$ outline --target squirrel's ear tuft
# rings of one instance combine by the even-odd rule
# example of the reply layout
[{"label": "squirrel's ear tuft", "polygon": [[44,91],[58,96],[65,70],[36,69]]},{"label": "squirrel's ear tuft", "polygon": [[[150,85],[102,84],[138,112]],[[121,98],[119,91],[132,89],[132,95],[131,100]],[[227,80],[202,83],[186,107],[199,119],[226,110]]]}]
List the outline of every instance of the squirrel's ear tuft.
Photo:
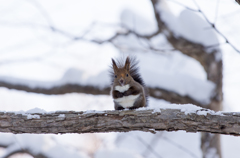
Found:
[{"label": "squirrel's ear tuft", "polygon": [[124,68],[128,71],[130,70],[130,60],[128,56],[126,59]]},{"label": "squirrel's ear tuft", "polygon": [[118,68],[114,59],[112,59],[112,66],[115,73],[118,69]]}]

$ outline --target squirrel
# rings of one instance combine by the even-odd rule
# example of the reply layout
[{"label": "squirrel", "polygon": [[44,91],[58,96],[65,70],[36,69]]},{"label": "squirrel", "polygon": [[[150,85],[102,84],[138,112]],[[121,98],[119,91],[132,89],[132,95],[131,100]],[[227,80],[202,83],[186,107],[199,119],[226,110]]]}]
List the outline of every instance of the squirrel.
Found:
[{"label": "squirrel", "polygon": [[126,57],[125,64],[123,63],[125,62],[116,60],[117,64],[113,58],[112,60],[112,64],[110,72],[111,80],[112,78],[111,94],[113,98],[114,102],[114,106],[115,110],[132,109],[134,109],[147,106],[148,93],[142,78],[141,77],[138,71],[138,65],[137,67],[138,62],[135,57]]}]

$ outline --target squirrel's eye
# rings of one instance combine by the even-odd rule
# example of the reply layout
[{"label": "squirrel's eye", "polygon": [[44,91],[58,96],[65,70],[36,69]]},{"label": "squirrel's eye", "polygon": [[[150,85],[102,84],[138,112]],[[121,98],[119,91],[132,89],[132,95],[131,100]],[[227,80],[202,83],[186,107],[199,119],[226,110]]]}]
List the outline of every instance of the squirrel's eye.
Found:
[{"label": "squirrel's eye", "polygon": [[128,77],[128,74],[125,75]]},{"label": "squirrel's eye", "polygon": [[115,78],[117,78],[117,75],[115,75]]}]

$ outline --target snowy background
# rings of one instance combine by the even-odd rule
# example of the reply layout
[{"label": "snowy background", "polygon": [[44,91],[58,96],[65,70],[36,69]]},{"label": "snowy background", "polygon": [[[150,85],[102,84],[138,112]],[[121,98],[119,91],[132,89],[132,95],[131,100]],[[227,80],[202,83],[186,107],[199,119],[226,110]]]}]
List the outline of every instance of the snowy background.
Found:
[{"label": "snowy background", "polygon": [[[151,2],[147,0],[93,0],[83,1],[71,0],[67,1],[63,0],[42,1],[32,0],[10,0],[0,2],[0,80],[12,83],[21,83],[33,87],[42,87],[49,88],[67,83],[74,83],[84,85],[91,85],[103,88],[109,86],[110,80],[107,72],[112,58],[130,54],[137,56],[140,62],[140,71],[144,80],[149,87],[161,87],[182,95],[186,95],[204,104],[208,104],[214,84],[206,79],[206,74],[200,63],[178,51],[173,51],[164,36],[160,34],[148,40],[141,39],[132,34],[125,36],[120,36],[111,42],[98,43],[92,40],[103,41],[108,40],[116,34],[125,32],[123,25],[142,35],[153,33],[157,31],[157,27]],[[51,135],[17,134],[18,135],[0,133],[0,146],[9,146],[5,148],[0,148],[0,157],[5,157],[9,152],[27,149],[35,154],[44,153],[50,158],[69,157],[86,157],[107,158],[105,157],[168,158],[182,157],[187,158],[201,158],[200,133],[188,133],[182,132],[159,132],[155,134],[140,132],[118,133],[80,134]],[[209,28],[203,17],[198,14],[194,14],[181,5],[169,0],[165,2],[173,14],[169,14],[167,9],[163,14],[163,18],[178,36],[182,36],[206,46],[221,43],[219,47],[222,51],[223,63],[223,75],[224,111],[240,111],[240,72],[240,54],[228,44],[224,44],[224,39]],[[25,111],[36,108],[42,109],[46,111],[71,110],[77,111],[92,110],[113,110],[113,102],[111,97],[107,95],[92,95],[81,93],[72,93],[61,95],[48,95],[24,92],[0,87],[0,111]],[[223,0],[199,0],[196,1],[206,16],[228,39],[231,44],[239,50],[240,32],[240,6],[233,1]],[[221,139],[222,153],[224,158],[239,155],[240,137],[222,135]],[[191,0],[180,0],[181,4],[193,9],[197,9],[196,4]],[[166,101],[150,98],[150,107],[168,103]],[[171,50],[166,52],[149,51],[148,45],[158,49]],[[11,157],[30,157],[28,154],[18,154]]]}]

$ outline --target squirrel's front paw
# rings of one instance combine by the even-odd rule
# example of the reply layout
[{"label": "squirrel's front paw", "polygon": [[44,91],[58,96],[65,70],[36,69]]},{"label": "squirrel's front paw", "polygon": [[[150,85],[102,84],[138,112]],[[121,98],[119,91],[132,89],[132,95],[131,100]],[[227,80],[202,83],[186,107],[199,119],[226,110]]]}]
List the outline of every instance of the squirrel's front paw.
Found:
[{"label": "squirrel's front paw", "polygon": [[125,91],[123,94],[123,96],[128,96],[129,95],[128,91]]},{"label": "squirrel's front paw", "polygon": [[124,96],[124,93],[118,93],[118,98],[120,98]]}]

